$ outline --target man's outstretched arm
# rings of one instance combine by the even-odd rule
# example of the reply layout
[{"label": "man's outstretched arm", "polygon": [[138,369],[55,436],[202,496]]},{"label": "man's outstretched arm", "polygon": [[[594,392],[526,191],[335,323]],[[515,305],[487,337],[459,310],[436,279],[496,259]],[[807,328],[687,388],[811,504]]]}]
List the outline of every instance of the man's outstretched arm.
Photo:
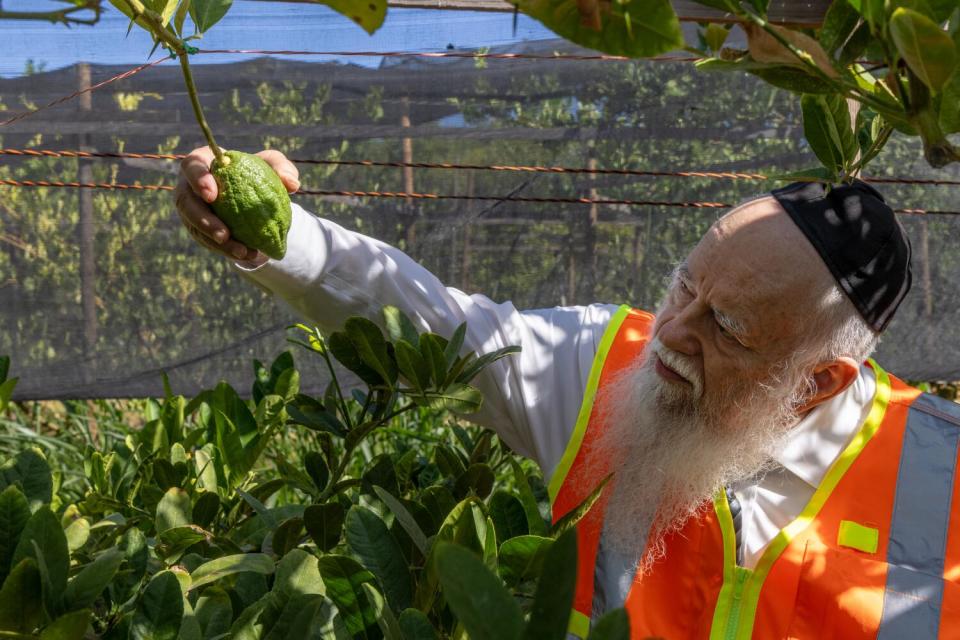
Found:
[{"label": "man's outstretched arm", "polygon": [[[216,184],[208,170],[212,155],[206,147],[190,154],[183,162],[182,178],[177,193],[177,205],[181,218],[196,239],[207,248],[239,261],[236,268],[247,278],[280,297],[306,319],[327,331],[340,328],[349,316],[360,315],[382,324],[380,315],[383,305],[393,305],[403,310],[420,329],[449,336],[461,322],[467,322],[468,331],[463,349],[484,353],[514,344],[522,347],[522,352],[499,361],[474,382],[484,394],[484,408],[471,419],[496,431],[515,450],[538,461],[548,474],[559,459],[574,425],[594,353],[614,307],[610,305],[545,309],[520,312],[510,302],[498,304],[481,295],[470,295],[443,285],[437,277],[397,248],[316,217],[294,204],[286,257],[277,262],[228,238],[230,233],[207,205],[216,197]],[[295,166],[278,152],[261,152],[261,156],[275,169],[290,192],[300,187]]]}]

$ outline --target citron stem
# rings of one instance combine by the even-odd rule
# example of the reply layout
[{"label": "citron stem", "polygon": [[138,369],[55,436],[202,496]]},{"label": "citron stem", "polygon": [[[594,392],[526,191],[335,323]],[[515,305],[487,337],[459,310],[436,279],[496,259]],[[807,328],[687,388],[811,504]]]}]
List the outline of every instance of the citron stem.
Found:
[{"label": "citron stem", "polygon": [[229,159],[225,157],[221,148],[216,143],[211,130],[207,122],[203,113],[202,107],[199,101],[189,62],[189,55],[185,51],[180,53],[179,58],[186,86],[197,121],[207,141],[219,164],[225,165],[229,163]]}]

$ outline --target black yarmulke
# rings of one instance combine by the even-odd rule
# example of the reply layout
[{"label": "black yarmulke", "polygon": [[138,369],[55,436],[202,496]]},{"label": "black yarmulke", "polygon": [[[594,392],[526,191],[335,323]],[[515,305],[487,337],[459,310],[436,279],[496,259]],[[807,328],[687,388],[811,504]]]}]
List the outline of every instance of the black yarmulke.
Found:
[{"label": "black yarmulke", "polygon": [[910,288],[912,280],[910,264],[911,250],[909,239],[892,210],[877,190],[857,179],[853,184],[828,186],[820,183],[795,183],[771,192],[811,243],[844,291],[866,321],[878,332],[883,332]]}]

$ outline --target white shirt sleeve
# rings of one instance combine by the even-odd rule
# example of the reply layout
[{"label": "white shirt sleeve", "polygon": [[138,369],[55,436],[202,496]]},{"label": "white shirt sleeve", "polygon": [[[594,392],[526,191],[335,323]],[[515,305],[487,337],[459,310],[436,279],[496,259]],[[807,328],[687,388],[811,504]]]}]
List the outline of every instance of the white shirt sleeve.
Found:
[{"label": "white shirt sleeve", "polygon": [[512,449],[538,462],[548,477],[560,459],[577,417],[593,358],[615,305],[596,305],[520,311],[510,302],[496,303],[481,294],[470,295],[441,283],[439,279],[400,250],[317,217],[294,204],[286,257],[250,270],[236,263],[237,270],[252,282],[285,300],[299,315],[327,332],[341,328],[346,318],[358,314],[382,325],[381,312],[384,305],[394,305],[406,313],[420,330],[448,336],[465,320],[468,328],[463,351],[489,352],[511,345],[519,345],[523,351],[498,361],[473,382],[484,394],[483,408],[470,419],[495,431]]}]

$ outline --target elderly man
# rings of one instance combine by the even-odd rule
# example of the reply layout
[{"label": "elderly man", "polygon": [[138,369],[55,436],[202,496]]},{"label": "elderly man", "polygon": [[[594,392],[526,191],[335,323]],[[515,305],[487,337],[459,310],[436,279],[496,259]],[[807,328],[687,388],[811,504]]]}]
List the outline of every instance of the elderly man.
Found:
[{"label": "elderly man", "polygon": [[[716,222],[677,270],[657,316],[629,308],[606,305],[524,311],[450,288],[397,249],[315,217],[295,205],[286,258],[273,262],[234,241],[206,204],[216,198],[216,184],[208,170],[211,154],[202,148],[186,158],[176,200],[182,219],[199,243],[233,258],[241,274],[287,301],[299,313],[322,328],[338,328],[350,314],[376,318],[383,304],[398,305],[423,328],[447,335],[464,319],[468,324],[467,348],[483,352],[519,343],[522,354],[500,362],[479,382],[487,400],[476,421],[495,430],[513,449],[538,461],[548,479],[555,518],[574,508],[612,471],[612,482],[603,499],[579,526],[578,580],[570,632],[584,638],[591,621],[610,608],[626,606],[634,638],[936,638],[960,633],[960,500],[953,500],[960,419],[960,407],[912,389],[866,359],[910,286],[909,242],[879,193],[861,182],[850,186],[792,185],[741,204]],[[262,152],[292,192],[298,187],[297,169],[278,152]]]}]

